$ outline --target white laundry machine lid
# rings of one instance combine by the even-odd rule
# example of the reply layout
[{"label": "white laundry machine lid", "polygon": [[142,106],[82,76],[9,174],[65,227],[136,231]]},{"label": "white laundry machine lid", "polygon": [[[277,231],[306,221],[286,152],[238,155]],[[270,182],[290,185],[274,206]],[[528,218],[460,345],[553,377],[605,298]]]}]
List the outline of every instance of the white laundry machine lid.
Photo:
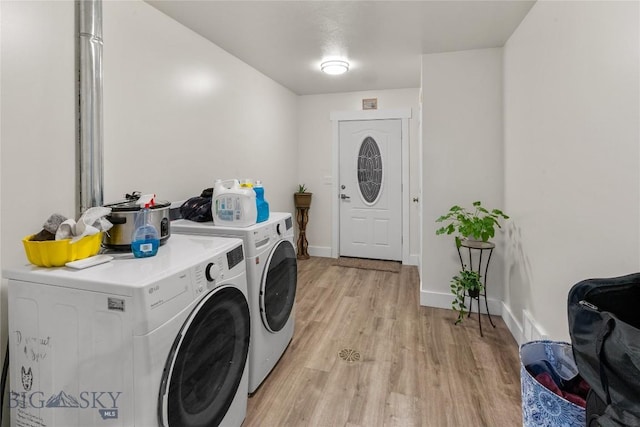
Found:
[{"label": "white laundry machine lid", "polygon": [[213,221],[203,222],[198,222],[182,219],[171,221],[171,228],[172,232],[176,232],[190,234],[216,235],[235,236],[242,237],[249,233],[281,220],[285,220],[291,217],[291,213],[271,212],[268,220],[246,227],[224,226],[214,225]]},{"label": "white laundry machine lid", "polygon": [[132,296],[135,288],[142,288],[157,281],[209,260],[221,254],[227,253],[242,245],[242,240],[235,238],[216,238],[188,235],[172,235],[165,245],[160,247],[156,256],[145,258],[134,258],[131,253],[121,253],[109,252],[115,259],[110,262],[81,270],[76,270],[67,267],[45,268],[27,264],[19,267],[2,270],[5,278],[37,283],[102,292],[119,295]]},{"label": "white laundry machine lid", "polygon": [[282,238],[286,238],[293,239],[293,225],[290,213],[272,212],[266,221],[246,227],[239,227],[217,226],[211,221],[207,222],[197,222],[183,219],[172,221],[171,226],[172,233],[226,237],[235,237],[243,239],[245,246],[245,251],[247,258],[255,257],[260,252],[267,250],[278,240]]}]

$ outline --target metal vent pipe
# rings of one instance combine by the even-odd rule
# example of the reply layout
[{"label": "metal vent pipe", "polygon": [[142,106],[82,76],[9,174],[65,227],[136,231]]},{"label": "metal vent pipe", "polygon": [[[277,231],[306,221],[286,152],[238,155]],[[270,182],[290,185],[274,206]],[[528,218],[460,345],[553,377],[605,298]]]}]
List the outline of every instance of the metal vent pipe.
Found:
[{"label": "metal vent pipe", "polygon": [[78,34],[76,48],[77,92],[77,166],[76,175],[77,187],[76,208],[78,216],[91,207],[103,205],[103,146],[102,105],[103,85],[102,62],[102,0],[76,0],[75,9]]}]

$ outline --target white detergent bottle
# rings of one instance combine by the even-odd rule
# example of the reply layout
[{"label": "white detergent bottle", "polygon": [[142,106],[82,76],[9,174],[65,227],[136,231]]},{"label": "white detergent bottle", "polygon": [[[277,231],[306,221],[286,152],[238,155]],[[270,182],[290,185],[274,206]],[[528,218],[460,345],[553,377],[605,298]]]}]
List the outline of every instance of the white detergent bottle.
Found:
[{"label": "white detergent bottle", "polygon": [[255,224],[257,220],[257,212],[255,194],[252,187],[242,187],[237,179],[232,179],[228,180],[215,180],[212,198],[212,213],[214,224],[218,226],[247,227]]}]

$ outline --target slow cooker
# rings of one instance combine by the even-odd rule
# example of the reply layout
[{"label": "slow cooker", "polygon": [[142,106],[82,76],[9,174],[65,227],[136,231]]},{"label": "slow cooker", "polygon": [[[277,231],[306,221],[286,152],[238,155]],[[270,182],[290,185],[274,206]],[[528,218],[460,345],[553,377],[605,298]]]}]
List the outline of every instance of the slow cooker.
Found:
[{"label": "slow cooker", "polygon": [[[127,194],[125,200],[104,205],[104,207],[111,208],[111,214],[105,218],[114,225],[108,232],[104,234],[103,242],[103,246],[110,249],[121,250],[130,250],[131,240],[136,216],[141,208],[137,203],[141,193],[135,192],[131,195]],[[160,245],[162,245],[170,238],[170,207],[171,203],[167,201],[156,201],[154,206],[150,207],[149,215],[149,219],[159,232],[160,238]]]}]

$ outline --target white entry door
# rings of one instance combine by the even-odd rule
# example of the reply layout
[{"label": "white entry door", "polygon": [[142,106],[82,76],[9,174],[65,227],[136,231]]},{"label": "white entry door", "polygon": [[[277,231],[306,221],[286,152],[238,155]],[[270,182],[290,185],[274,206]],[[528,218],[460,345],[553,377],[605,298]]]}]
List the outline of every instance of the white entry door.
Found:
[{"label": "white entry door", "polygon": [[402,150],[401,143],[402,121],[398,119],[383,120],[341,121],[339,125],[339,183],[340,197],[339,252],[341,256],[390,260],[402,260]]}]

